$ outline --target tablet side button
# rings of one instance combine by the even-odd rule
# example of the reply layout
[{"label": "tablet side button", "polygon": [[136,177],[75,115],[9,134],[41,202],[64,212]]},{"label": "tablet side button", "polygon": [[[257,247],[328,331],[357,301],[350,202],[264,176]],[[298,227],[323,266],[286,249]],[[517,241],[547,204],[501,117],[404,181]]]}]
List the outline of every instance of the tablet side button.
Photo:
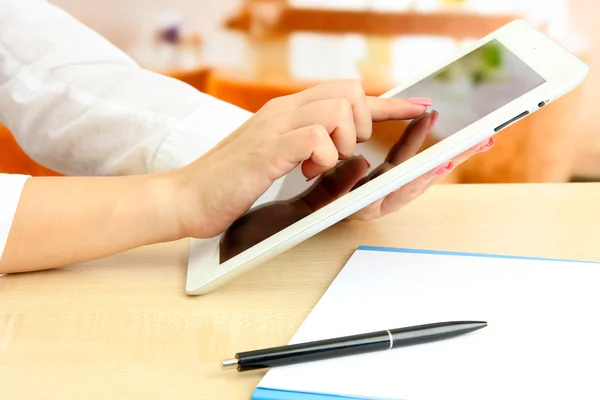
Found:
[{"label": "tablet side button", "polygon": [[497,127],[496,127],[494,131],[497,132],[514,122],[528,115],[530,111],[526,111],[508,121]]}]

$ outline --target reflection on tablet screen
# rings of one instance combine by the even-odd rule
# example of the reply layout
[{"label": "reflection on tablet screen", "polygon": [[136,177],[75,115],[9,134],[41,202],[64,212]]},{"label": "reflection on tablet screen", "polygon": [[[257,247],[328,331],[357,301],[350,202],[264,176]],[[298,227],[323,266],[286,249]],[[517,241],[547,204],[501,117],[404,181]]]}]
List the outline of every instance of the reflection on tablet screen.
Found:
[{"label": "reflection on tablet screen", "polygon": [[[223,236],[220,247],[220,263],[226,261],[275,234],[406,160],[422,149],[423,139],[428,135],[441,140],[461,130],[544,83],[543,79],[500,43],[494,40],[394,96],[403,98],[424,97],[433,99],[433,107],[439,114],[436,124],[432,129],[420,119],[406,122],[393,137],[379,137],[375,135],[367,142],[358,144],[353,158],[339,162],[336,167],[313,182],[306,183],[298,168],[287,177],[277,196],[283,200],[272,201],[253,208],[235,222]],[[418,148],[411,152],[405,150],[416,144]]]}]

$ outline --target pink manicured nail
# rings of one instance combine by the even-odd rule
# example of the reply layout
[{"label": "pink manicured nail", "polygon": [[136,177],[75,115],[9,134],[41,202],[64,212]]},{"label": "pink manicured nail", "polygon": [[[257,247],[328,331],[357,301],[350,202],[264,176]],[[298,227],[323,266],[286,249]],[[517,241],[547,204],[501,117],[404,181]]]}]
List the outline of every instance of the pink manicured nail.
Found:
[{"label": "pink manicured nail", "polygon": [[495,142],[495,139],[493,138],[489,138],[487,143],[478,148],[477,152],[482,152],[486,151],[490,149],[494,146]]},{"label": "pink manicured nail", "polygon": [[409,98],[406,100],[412,104],[424,106],[431,106],[432,104],[432,100],[428,98]]},{"label": "pink manicured nail", "polygon": [[438,118],[439,114],[437,111],[433,111],[432,114],[430,124],[428,130],[430,131],[434,126]]},{"label": "pink manicured nail", "polygon": [[454,165],[452,161],[451,161],[444,166],[440,168],[435,171],[435,174],[440,175],[445,174],[449,172],[453,169]]},{"label": "pink manicured nail", "polygon": [[365,162],[367,166],[368,169],[369,167],[370,169],[371,165],[366,158],[362,155],[359,156],[365,161]]}]

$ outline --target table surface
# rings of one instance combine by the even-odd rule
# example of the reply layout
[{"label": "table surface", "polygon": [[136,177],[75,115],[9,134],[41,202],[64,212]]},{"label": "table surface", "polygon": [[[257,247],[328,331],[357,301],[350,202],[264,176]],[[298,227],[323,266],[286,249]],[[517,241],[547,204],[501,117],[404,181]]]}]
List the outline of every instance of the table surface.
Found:
[{"label": "table surface", "polygon": [[248,399],[264,372],[239,373],[219,370],[219,361],[239,351],[284,344],[289,340],[358,245],[372,245],[510,254],[600,261],[600,223],[600,184],[503,185],[438,185],[400,212],[373,222],[346,222],[340,223],[211,294],[199,297],[185,296],[184,289],[187,255],[187,241],[150,246],[82,265],[45,272],[0,277],[0,392],[5,399],[101,398],[120,399],[146,398],[157,399]]}]

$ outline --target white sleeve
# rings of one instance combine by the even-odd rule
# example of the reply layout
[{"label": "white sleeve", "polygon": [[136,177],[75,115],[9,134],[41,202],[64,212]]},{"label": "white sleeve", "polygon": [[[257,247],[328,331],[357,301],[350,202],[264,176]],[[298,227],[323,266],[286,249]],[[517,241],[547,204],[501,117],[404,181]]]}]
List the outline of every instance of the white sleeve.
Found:
[{"label": "white sleeve", "polygon": [[9,128],[26,153],[37,162],[58,172],[71,175],[118,175],[165,171],[188,164],[204,153],[247,120],[251,113],[202,93],[187,84],[141,68],[125,54],[106,40],[56,7],[42,0],[0,0],[0,122]]},{"label": "white sleeve", "polygon": [[29,176],[20,175],[0,174],[0,259],[1,259],[18,204],[24,185]]}]

